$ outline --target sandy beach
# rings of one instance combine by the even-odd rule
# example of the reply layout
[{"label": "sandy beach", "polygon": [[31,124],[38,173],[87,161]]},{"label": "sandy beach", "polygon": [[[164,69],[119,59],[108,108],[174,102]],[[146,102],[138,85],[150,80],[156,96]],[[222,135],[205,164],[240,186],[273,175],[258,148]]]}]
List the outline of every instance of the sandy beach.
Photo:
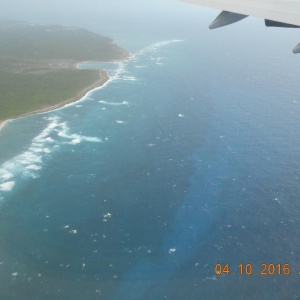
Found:
[{"label": "sandy beach", "polygon": [[0,121],[0,132],[1,130],[2,129],[3,129],[5,125],[6,125],[9,120],[3,120],[5,121]]}]

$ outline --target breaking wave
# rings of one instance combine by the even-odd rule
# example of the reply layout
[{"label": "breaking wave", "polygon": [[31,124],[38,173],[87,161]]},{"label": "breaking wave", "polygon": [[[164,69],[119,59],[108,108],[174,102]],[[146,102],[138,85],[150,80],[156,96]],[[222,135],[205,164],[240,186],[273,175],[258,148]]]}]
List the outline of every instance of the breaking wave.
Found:
[{"label": "breaking wave", "polygon": [[129,102],[128,101],[118,102],[109,102],[102,100],[98,101],[99,103],[107,105],[116,106],[125,105],[129,105]]},{"label": "breaking wave", "polygon": [[39,172],[43,167],[45,160],[50,157],[51,153],[60,147],[61,144],[67,144],[74,145],[79,144],[82,142],[91,142],[98,143],[103,141],[100,138],[81,135],[76,133],[71,133],[67,122],[63,122],[60,118],[56,117],[43,118],[51,123],[34,138],[26,151],[12,158],[0,165],[0,200],[3,200],[4,194],[13,190],[13,189],[18,183],[17,179],[28,178],[34,179],[39,177]]}]

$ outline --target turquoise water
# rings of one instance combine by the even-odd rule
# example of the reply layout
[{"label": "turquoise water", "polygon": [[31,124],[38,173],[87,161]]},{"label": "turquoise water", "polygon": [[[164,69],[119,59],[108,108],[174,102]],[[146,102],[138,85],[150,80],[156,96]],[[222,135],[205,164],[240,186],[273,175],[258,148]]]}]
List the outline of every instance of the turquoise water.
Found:
[{"label": "turquoise water", "polygon": [[[300,139],[298,134],[300,105],[297,67],[292,58],[286,58],[285,65],[290,71],[285,73],[278,61],[262,59],[263,54],[257,54],[256,61],[238,58],[236,50],[215,56],[217,50],[204,48],[202,42],[192,38],[174,38],[175,31],[169,39],[158,40],[133,52],[132,58],[127,61],[99,65],[108,71],[111,79],[106,85],[89,93],[80,101],[61,109],[16,120],[8,124],[1,133],[0,162],[0,261],[1,299],[297,299],[299,295],[299,194],[299,177]],[[291,274],[260,275],[262,264],[290,264]],[[254,273],[240,275],[238,265],[252,263]],[[219,263],[223,265],[229,264],[230,274],[215,274],[215,265]],[[92,62],[89,67],[100,66]]]}]

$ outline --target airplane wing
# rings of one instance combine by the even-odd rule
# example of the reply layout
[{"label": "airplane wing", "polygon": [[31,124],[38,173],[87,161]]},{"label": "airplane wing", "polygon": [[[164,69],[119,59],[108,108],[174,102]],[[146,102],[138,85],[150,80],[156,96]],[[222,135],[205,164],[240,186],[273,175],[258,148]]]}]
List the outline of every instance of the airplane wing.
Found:
[{"label": "airplane wing", "polygon": [[[265,19],[266,26],[283,27],[297,28],[300,27],[300,0],[183,0],[181,1],[223,10],[219,16],[210,24],[209,28],[212,29],[227,25],[239,21],[248,16],[259,17]],[[295,53],[300,53],[300,44],[298,44],[293,51]]]}]

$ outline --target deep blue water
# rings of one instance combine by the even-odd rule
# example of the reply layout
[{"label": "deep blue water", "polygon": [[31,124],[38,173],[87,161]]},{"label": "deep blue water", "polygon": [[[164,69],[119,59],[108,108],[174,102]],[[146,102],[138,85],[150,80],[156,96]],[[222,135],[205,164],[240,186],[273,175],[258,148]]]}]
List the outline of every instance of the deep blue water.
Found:
[{"label": "deep blue water", "polygon": [[[0,134],[0,271],[0,299],[296,299],[300,297],[299,281],[300,247],[299,227],[300,159],[299,115],[300,111],[298,76],[298,61],[285,49],[267,57],[267,48],[255,53],[242,52],[248,47],[226,44],[223,53],[208,43],[221,42],[230,36],[212,36],[208,33],[200,39],[191,32],[187,37],[175,27],[169,38],[145,38],[140,44],[132,37],[133,58],[128,61],[105,64],[88,63],[88,67],[101,67],[107,69],[111,79],[105,86],[89,93],[80,101],[63,109],[19,119],[9,123]],[[262,264],[290,264],[291,275],[260,275]],[[239,275],[239,265],[252,263],[253,275]],[[217,275],[214,270],[217,263],[224,265],[229,264],[230,274]]]}]

